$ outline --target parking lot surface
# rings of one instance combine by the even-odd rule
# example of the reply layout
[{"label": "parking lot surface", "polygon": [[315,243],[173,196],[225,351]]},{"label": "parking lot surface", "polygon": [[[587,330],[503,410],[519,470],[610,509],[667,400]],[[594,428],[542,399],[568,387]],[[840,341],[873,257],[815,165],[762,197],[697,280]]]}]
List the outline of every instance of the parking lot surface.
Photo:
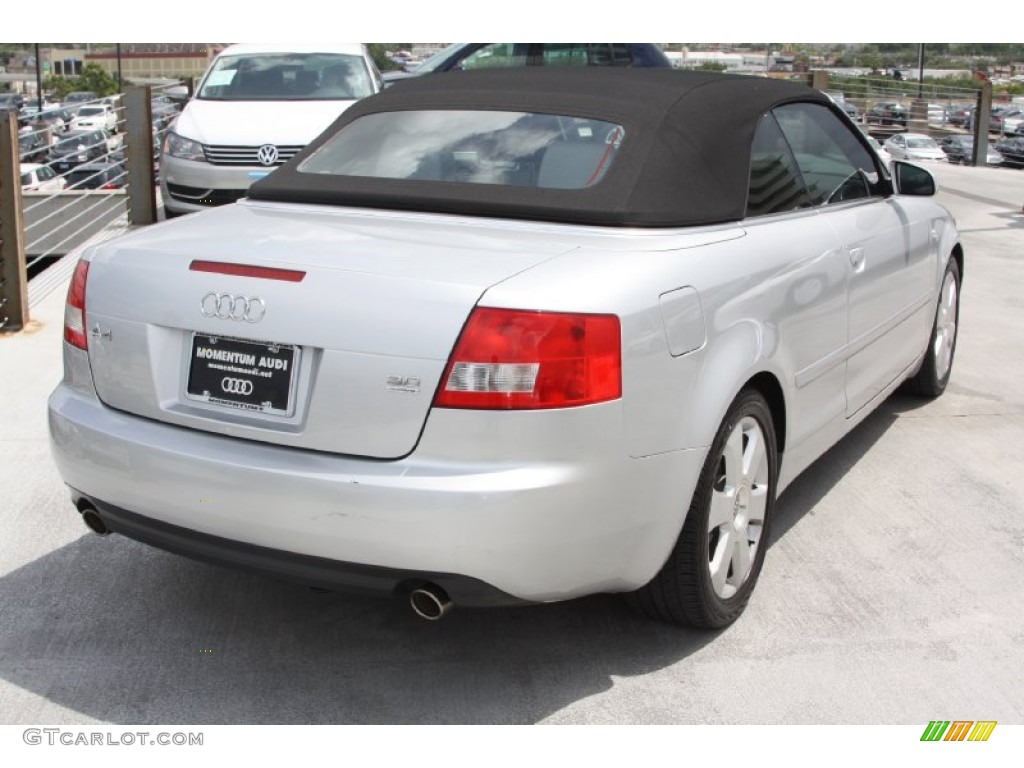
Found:
[{"label": "parking lot surface", "polygon": [[29,330],[0,340],[0,484],[6,491],[0,522],[0,724],[172,723],[579,723],[764,724],[793,723],[926,724],[937,717],[1024,723],[1024,506],[1018,480],[1024,473],[1024,353],[1024,214],[1024,174],[1015,170],[933,166],[941,186],[940,199],[957,217],[966,253],[959,345],[946,395],[931,403],[897,394],[811,468],[779,499],[768,558],[752,603],[736,625],[709,634],[657,624],[631,613],[616,595],[515,609],[457,610],[440,623],[423,622],[403,602],[322,593],[177,557],[117,536],[102,538],[85,532],[49,457],[45,399],[59,379],[63,290],[56,290],[35,308]]}]

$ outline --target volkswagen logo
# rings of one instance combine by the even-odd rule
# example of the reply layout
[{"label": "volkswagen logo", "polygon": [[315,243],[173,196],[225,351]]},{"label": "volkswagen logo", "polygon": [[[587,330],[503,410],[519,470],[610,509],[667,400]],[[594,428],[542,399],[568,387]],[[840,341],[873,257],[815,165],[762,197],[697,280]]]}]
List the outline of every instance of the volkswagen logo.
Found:
[{"label": "volkswagen logo", "polygon": [[279,156],[278,150],[275,145],[267,144],[260,147],[257,152],[257,158],[262,166],[271,166],[277,163]]},{"label": "volkswagen logo", "polygon": [[204,296],[201,302],[201,314],[205,317],[257,323],[263,319],[266,309],[266,304],[261,298],[256,297],[210,292]]},{"label": "volkswagen logo", "polygon": [[221,387],[222,391],[228,394],[232,394],[245,396],[252,394],[254,387],[252,381],[235,378],[224,377],[221,382]]}]

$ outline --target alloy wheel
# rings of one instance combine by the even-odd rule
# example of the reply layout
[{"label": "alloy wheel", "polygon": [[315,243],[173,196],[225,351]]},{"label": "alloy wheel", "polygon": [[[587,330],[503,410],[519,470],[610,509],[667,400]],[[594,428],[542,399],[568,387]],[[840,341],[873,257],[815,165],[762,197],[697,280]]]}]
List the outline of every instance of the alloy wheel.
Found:
[{"label": "alloy wheel", "polygon": [[750,416],[745,416],[736,424],[725,443],[720,457],[712,490],[708,524],[708,565],[713,590],[720,599],[727,599],[733,596],[751,574],[762,539],[769,489],[769,461],[765,435],[758,421]]}]

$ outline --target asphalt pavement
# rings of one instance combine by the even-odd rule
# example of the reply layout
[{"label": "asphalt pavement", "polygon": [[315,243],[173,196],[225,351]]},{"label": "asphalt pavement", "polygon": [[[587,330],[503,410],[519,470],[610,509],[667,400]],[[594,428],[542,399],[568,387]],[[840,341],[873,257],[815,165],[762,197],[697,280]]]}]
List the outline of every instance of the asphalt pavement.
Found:
[{"label": "asphalt pavement", "polygon": [[519,609],[457,610],[437,624],[416,619],[406,603],[318,592],[174,556],[117,536],[102,538],[85,532],[48,454],[45,401],[61,375],[62,314],[66,279],[34,304],[28,330],[0,339],[0,581],[0,724],[411,723],[925,724],[937,718],[1024,723],[1024,502],[1019,480],[1024,471],[1024,353],[1024,171],[936,166],[941,200],[957,217],[966,253],[959,342],[951,382],[944,396],[930,403],[897,394],[796,481],[781,498],[766,564],[750,606],[734,626],[713,634],[674,628],[633,615],[615,595]]}]

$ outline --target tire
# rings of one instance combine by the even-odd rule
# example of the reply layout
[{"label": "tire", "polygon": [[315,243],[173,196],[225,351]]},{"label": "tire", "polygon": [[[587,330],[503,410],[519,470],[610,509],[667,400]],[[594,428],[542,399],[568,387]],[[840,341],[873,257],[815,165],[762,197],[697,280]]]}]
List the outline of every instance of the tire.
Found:
[{"label": "tire", "polygon": [[777,481],[777,446],[771,411],[761,393],[750,389],[742,391],[732,404],[713,441],[692,498],[680,536],[663,567],[650,583],[628,596],[629,605],[654,619],[709,630],[725,627],[737,619],[750,599],[763,563],[769,535]]},{"label": "tire", "polygon": [[932,398],[937,397],[943,393],[950,377],[956,345],[958,326],[960,287],[961,279],[959,266],[955,259],[950,258],[947,264],[939,297],[936,314],[924,359],[917,373],[906,382],[905,390],[920,396]]}]

